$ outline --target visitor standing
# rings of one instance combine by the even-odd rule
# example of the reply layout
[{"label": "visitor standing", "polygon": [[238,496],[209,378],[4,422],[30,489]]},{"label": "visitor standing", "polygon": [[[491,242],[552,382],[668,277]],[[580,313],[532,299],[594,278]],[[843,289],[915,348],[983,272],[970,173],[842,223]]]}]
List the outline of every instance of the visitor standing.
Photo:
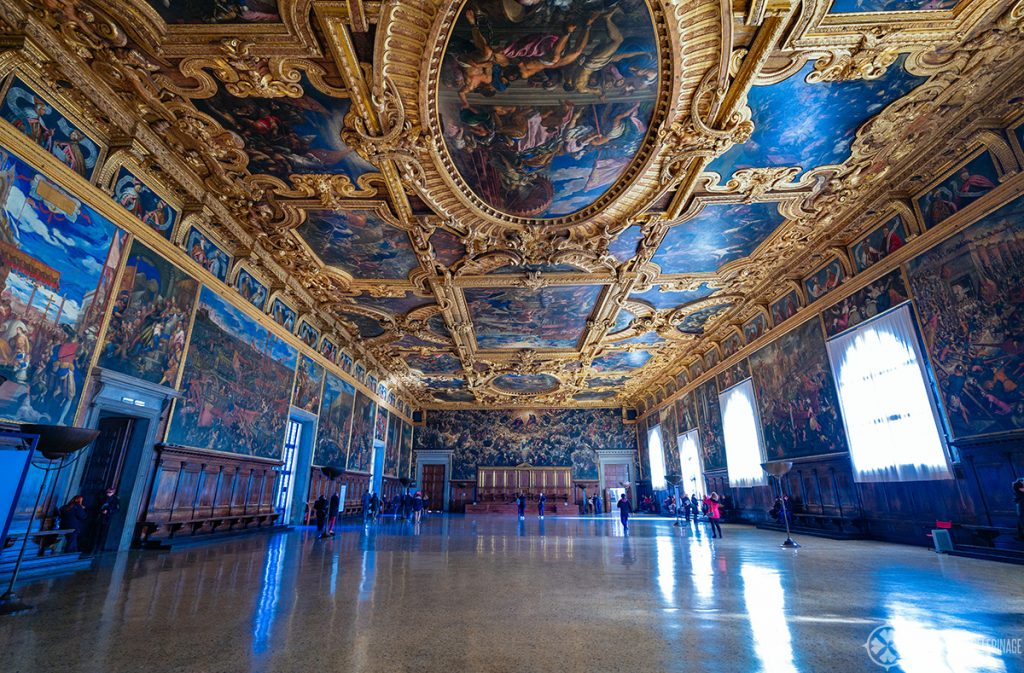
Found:
[{"label": "visitor standing", "polygon": [[696,524],[700,510],[700,506],[698,500],[696,492],[691,495],[690,499],[693,522]]},{"label": "visitor standing", "polygon": [[525,519],[525,514],[526,498],[524,494],[520,493],[517,497],[517,512],[520,519]]},{"label": "visitor standing", "polygon": [[712,532],[712,538],[722,538],[722,530],[720,524],[720,519],[721,515],[719,497],[716,492],[712,492],[711,497],[704,497],[704,503],[708,509],[707,516]]},{"label": "visitor standing", "polygon": [[370,506],[371,520],[375,522],[377,519],[380,509],[380,505],[381,501],[377,493],[372,493],[370,500]]},{"label": "visitor standing", "polygon": [[1017,520],[1017,540],[1024,540],[1024,478],[1019,478],[1014,482],[1013,487],[1014,501],[1016,506]]},{"label": "visitor standing", "polygon": [[624,492],[619,499],[617,506],[620,512],[620,520],[625,531],[628,532],[628,523],[629,517],[632,512],[632,507]]},{"label": "visitor standing", "polygon": [[690,500],[684,493],[681,500],[685,520],[688,524],[690,522],[691,506]]},{"label": "visitor standing", "polygon": [[540,493],[538,501],[538,506],[539,518],[543,519],[545,514],[546,496],[542,493]]},{"label": "visitor standing", "polygon": [[328,519],[327,536],[333,536],[337,518],[340,510],[340,500],[339,495],[336,491],[331,497],[329,501],[328,514]]},{"label": "visitor standing", "polygon": [[313,508],[316,520],[318,537],[323,538],[326,528],[328,505],[328,501],[325,495],[321,494],[314,503]]},{"label": "visitor standing", "polygon": [[78,542],[79,538],[83,532],[87,521],[87,514],[84,504],[84,498],[80,495],[76,495],[65,505],[59,510],[61,527],[73,531],[68,534],[65,551],[70,552],[79,552]]},{"label": "visitor standing", "polygon": [[421,492],[417,491],[413,497],[412,507],[414,520],[414,524],[419,524],[421,519],[422,512],[424,507],[424,503]]},{"label": "visitor standing", "polygon": [[367,490],[364,494],[361,499],[362,511],[364,521],[370,517],[371,513],[370,506],[371,500],[371,496],[369,491]]},{"label": "visitor standing", "polygon": [[101,504],[99,511],[99,528],[95,544],[96,551],[102,552],[106,550],[106,541],[112,520],[120,509],[120,502],[114,488],[108,488],[105,493],[105,498]]},{"label": "visitor standing", "polygon": [[601,498],[600,491],[594,495],[594,514],[597,515],[603,514],[603,499]]}]

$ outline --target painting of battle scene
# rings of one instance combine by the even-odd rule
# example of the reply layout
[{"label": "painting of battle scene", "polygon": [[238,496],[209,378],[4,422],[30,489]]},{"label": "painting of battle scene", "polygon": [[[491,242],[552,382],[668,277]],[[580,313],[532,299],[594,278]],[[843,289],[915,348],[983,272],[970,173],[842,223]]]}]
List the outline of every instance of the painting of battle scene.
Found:
[{"label": "painting of battle scene", "polygon": [[101,149],[89,136],[59,112],[42,96],[38,94],[16,76],[10,84],[0,109],[0,116],[34,142],[84,178],[90,179],[99,161]]},{"label": "painting of battle scene", "polygon": [[665,274],[714,272],[727,263],[750,255],[760,243],[779,227],[784,221],[776,203],[755,203],[751,204],[708,205],[694,217],[670,228],[652,260]]},{"label": "painting of battle scene", "polygon": [[277,0],[148,0],[149,3],[168,24],[264,23],[281,22]]},{"label": "painting of battle scene", "polygon": [[993,159],[988,152],[984,152],[966,164],[945,180],[931,189],[917,200],[926,228],[930,229],[966,207],[996,187],[999,179]]},{"label": "painting of battle scene", "polygon": [[718,388],[714,376],[694,390],[694,400],[696,408],[698,433],[701,441],[702,459],[704,469],[708,471],[726,468],[726,461],[721,413]]},{"label": "painting of battle scene", "polygon": [[199,286],[195,280],[137,241],[131,245],[98,362],[99,366],[160,385],[176,387],[179,368],[183,358],[186,338]]},{"label": "painting of battle scene", "polygon": [[473,321],[478,347],[483,348],[570,348],[575,347],[586,326],[586,321],[601,292],[601,286],[562,286],[530,290],[523,288],[468,288],[464,291]]},{"label": "painting of battle scene", "polygon": [[624,424],[619,409],[518,409],[514,410],[441,410],[429,412],[425,426],[416,431],[414,445],[416,449],[454,449],[452,479],[475,479],[477,466],[514,466],[525,462],[535,466],[573,466],[574,479],[598,479],[595,449],[636,449],[634,429]]},{"label": "painting of battle scene", "polygon": [[849,297],[826,309],[822,315],[828,337],[834,336],[898,305],[909,299],[909,294],[901,273],[896,270],[862,288]]},{"label": "painting of battle scene", "polygon": [[384,469],[384,474],[391,476],[399,476],[398,472],[401,447],[401,419],[396,415],[390,413],[388,423]]},{"label": "painting of battle scene", "polygon": [[278,298],[275,298],[272,304],[270,314],[274,321],[285,328],[289,332],[294,332],[297,315],[296,311],[290,307]]},{"label": "painting of battle scene", "polygon": [[457,20],[445,54],[439,93],[439,109],[447,148],[457,168],[475,194],[492,207],[509,214],[526,217],[550,217],[570,214],[589,206],[612,186],[635,156],[647,134],[658,89],[657,45],[649,10],[643,0],[480,0],[466,4]]},{"label": "painting of battle scene", "polygon": [[345,469],[356,392],[354,386],[340,378],[328,372],[325,377],[322,401],[319,416],[314,464],[319,465]]},{"label": "painting of battle scene", "polygon": [[804,285],[808,302],[814,301],[823,296],[840,285],[845,279],[845,273],[839,259],[835,259],[811,276],[804,280]]},{"label": "painting of battle scene", "polygon": [[792,290],[780,299],[771,304],[770,311],[773,325],[777,326],[797,313],[800,308],[800,301],[796,291]]},{"label": "painting of battle scene", "polygon": [[230,264],[230,257],[205,235],[193,226],[189,232],[185,244],[185,249],[191,258],[221,281],[225,281]]},{"label": "painting of battle scene", "polygon": [[297,334],[301,341],[314,350],[319,342],[320,335],[319,331],[307,322],[304,320],[299,323],[299,328]]},{"label": "painting of battle scene", "polygon": [[347,469],[358,472],[369,472],[373,455],[374,425],[376,414],[376,403],[360,391],[356,391],[352,417],[352,428],[348,454]]},{"label": "painting of battle scene", "polygon": [[177,400],[168,435],[168,443],[276,459],[281,456],[297,360],[297,351],[205,286],[201,292],[189,345],[181,388],[184,398]]},{"label": "painting of battle scene", "polygon": [[198,110],[210,116],[226,129],[240,136],[249,159],[248,170],[254,174],[268,174],[288,183],[289,176],[295,174],[343,174],[354,182],[361,174],[376,170],[342,141],[343,118],[350,106],[349,99],[339,99],[324,95],[303,78],[300,83],[304,93],[301,97],[265,98],[258,97],[236,98],[222,89],[212,97],[193,101]]},{"label": "painting of battle scene", "polygon": [[318,411],[320,404],[325,372],[324,368],[304,354],[299,357],[294,393],[292,404],[297,408],[314,413]]},{"label": "painting of battle scene", "polygon": [[410,271],[419,268],[419,262],[406,232],[388,223],[375,212],[368,210],[350,210],[338,212],[310,211],[306,221],[296,229],[300,235],[325,264],[337,267],[356,278],[383,279],[406,279]]},{"label": "painting of battle scene", "polygon": [[1024,215],[1024,198],[1017,198],[914,260],[908,266],[908,275],[922,323],[922,330],[954,436],[961,437],[1024,429],[1024,276],[1024,231],[1020,224]]},{"label": "painting of battle scene", "polygon": [[893,253],[904,245],[907,239],[906,228],[900,216],[896,216],[870,233],[851,247],[851,255],[855,269],[859,272],[864,270]]},{"label": "painting of battle scene", "polygon": [[14,155],[0,149],[0,332],[0,418],[26,422],[72,424],[118,266],[124,251],[125,234],[93,209],[56,186]]},{"label": "painting of battle scene", "polygon": [[266,286],[255,278],[247,269],[241,268],[235,281],[235,286],[240,295],[247,301],[263,311],[268,297],[268,291]]},{"label": "painting of battle scene", "polygon": [[748,344],[762,336],[768,330],[767,321],[764,315],[760,313],[743,325],[744,341]]},{"label": "painting of battle scene", "polygon": [[[780,83],[753,86],[747,96],[755,129],[748,142],[735,145],[712,162],[706,170],[718,173],[723,184],[739,169],[781,166],[792,166],[806,170],[819,166],[843,163],[848,157],[857,129],[891,103],[909,93],[926,79],[908,73],[904,67],[905,56],[900,56],[879,78],[809,83],[805,79],[815,68],[811,61],[801,69]],[[813,110],[814,114],[802,114],[806,110]]]},{"label": "painting of battle scene", "polygon": [[846,451],[845,436],[820,324],[817,319],[812,319],[753,353],[749,359],[763,430],[766,453],[769,460],[834,453]]},{"label": "painting of battle scene", "polygon": [[114,182],[113,196],[119,205],[166,238],[170,239],[178,214],[177,210],[168,204],[139,178],[134,175],[125,167],[121,167]]}]

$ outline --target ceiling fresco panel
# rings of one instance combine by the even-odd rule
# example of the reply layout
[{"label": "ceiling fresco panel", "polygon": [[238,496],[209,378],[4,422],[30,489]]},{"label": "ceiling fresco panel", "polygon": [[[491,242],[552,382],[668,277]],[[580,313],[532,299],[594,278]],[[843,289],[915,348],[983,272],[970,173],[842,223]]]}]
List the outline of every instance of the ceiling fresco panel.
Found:
[{"label": "ceiling fresco panel", "polygon": [[957,5],[958,0],[834,0],[829,9],[829,13],[837,14],[856,13],[889,12],[919,11],[930,10],[946,10],[951,9]]},{"label": "ceiling fresco panel", "polygon": [[784,220],[775,203],[755,203],[751,204],[717,204],[707,206],[696,216],[670,229],[652,260],[663,272],[672,274],[713,272],[726,263],[748,256],[756,249],[758,245],[781,225]]},{"label": "ceiling fresco panel", "polygon": [[220,24],[243,23],[275,23],[281,21],[278,0],[148,0],[148,4],[169,24]]},{"label": "ceiling fresco panel", "polygon": [[644,292],[630,295],[630,300],[637,300],[645,302],[660,310],[672,309],[710,296],[716,290],[703,283],[697,290],[679,292],[662,290],[662,286],[657,285]]},{"label": "ceiling fresco panel", "polygon": [[368,210],[352,210],[343,212],[314,211],[309,213],[306,221],[297,228],[298,233],[325,264],[337,267],[356,278],[377,279],[405,279],[413,269],[419,268],[419,263],[406,232],[389,224],[375,212]]},{"label": "ceiling fresco panel", "polygon": [[601,286],[564,286],[531,290],[523,288],[505,288],[497,289],[469,288],[464,291],[473,321],[479,348],[570,348],[575,347],[586,326],[586,321],[601,291]]}]

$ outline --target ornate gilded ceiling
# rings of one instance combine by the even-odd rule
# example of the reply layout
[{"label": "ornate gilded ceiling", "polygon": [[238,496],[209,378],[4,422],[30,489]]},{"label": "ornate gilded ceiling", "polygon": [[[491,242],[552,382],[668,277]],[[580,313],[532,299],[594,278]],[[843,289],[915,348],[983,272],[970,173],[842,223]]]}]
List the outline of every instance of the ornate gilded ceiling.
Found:
[{"label": "ornate gilded ceiling", "polygon": [[173,238],[182,245],[221,246],[233,261],[234,288],[305,338],[336,341],[416,408],[519,405],[642,406],[653,391],[669,392],[691,372],[743,348],[812,298],[802,281],[830,261],[848,274],[855,269],[848,247],[885,213],[906,207],[906,180],[927,181],[944,166],[943,150],[1002,112],[990,103],[1022,78],[1022,4],[1003,0],[839,0],[720,2],[713,0],[262,0],[202,2],[123,0],[7,0],[1,4],[7,58],[27,75],[58,91],[110,140],[109,159],[149,176],[184,214]]}]

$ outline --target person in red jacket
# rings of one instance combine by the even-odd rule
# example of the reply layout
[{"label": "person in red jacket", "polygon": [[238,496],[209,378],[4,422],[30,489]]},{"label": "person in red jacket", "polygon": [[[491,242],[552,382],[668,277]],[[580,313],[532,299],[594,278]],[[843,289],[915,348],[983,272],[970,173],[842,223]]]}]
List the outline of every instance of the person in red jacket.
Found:
[{"label": "person in red jacket", "polygon": [[703,501],[707,506],[708,510],[707,514],[711,529],[713,538],[722,538],[722,530],[720,526],[720,521],[721,515],[719,497],[716,492],[712,492],[710,497],[704,496]]}]

